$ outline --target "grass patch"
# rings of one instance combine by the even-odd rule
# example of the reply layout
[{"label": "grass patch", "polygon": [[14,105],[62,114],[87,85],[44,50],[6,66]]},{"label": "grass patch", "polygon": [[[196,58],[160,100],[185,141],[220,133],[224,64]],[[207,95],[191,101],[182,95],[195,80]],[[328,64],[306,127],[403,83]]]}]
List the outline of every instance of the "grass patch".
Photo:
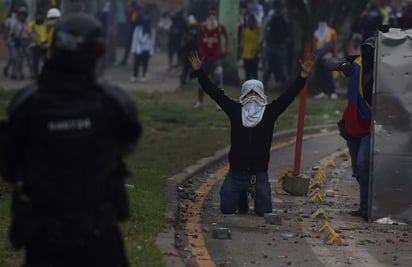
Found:
[{"label": "grass patch", "polygon": [[[173,176],[202,158],[212,155],[217,151],[229,145],[229,123],[225,113],[216,111],[214,102],[209,98],[205,96],[205,105],[201,111],[192,109],[192,105],[196,98],[197,91],[195,83],[191,83],[176,92],[168,93],[132,93],[138,105],[139,117],[144,127],[143,135],[135,151],[126,160],[132,174],[126,183],[134,185],[134,188],[128,189],[131,215],[130,220],[121,224],[128,256],[131,266],[164,266],[161,253],[154,244],[156,236],[165,224],[163,215],[166,203],[165,192],[166,178]],[[305,118],[305,126],[322,125],[338,121],[345,104],[343,100],[334,101],[324,100],[318,100],[310,98],[307,102],[307,106]],[[2,194],[0,198],[0,266],[21,266],[23,253],[12,249],[7,240],[7,231],[10,219],[10,198],[9,194]],[[276,131],[296,128],[299,106],[297,99],[278,120],[276,126]],[[0,116],[4,117],[4,107],[14,92],[0,90]],[[227,94],[235,99],[239,98],[240,88],[228,87],[224,89]],[[273,99],[279,94],[275,92],[267,92],[269,100]]]}]

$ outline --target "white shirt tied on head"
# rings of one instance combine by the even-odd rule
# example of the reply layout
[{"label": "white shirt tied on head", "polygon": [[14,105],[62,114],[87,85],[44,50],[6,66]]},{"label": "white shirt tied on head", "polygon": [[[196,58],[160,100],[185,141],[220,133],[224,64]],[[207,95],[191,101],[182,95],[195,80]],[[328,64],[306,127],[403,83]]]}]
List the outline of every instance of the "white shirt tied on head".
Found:
[{"label": "white shirt tied on head", "polygon": [[[241,95],[239,99],[242,106],[242,122],[243,126],[248,128],[256,126],[262,119],[267,103],[267,97],[264,93],[264,88],[263,83],[258,80],[251,79],[243,83],[241,90]],[[248,95],[252,91],[256,92],[255,96],[252,94]]]}]

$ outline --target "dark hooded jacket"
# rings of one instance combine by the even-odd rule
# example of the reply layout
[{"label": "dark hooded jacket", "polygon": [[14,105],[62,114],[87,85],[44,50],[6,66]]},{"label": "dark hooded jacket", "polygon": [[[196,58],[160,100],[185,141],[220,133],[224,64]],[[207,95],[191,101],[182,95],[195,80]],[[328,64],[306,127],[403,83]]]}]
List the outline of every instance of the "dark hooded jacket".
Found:
[{"label": "dark hooded jacket", "polygon": [[207,75],[201,70],[195,72],[204,91],[212,98],[213,98],[216,102],[229,117],[231,128],[231,145],[229,155],[230,168],[234,170],[249,171],[267,171],[270,157],[270,153],[275,123],[277,119],[293,101],[305,84],[306,78],[297,77],[294,83],[290,85],[288,89],[277,98],[266,106],[262,120],[256,126],[248,128],[243,126],[242,121],[242,105],[238,102],[225,95],[224,91],[211,82]]}]

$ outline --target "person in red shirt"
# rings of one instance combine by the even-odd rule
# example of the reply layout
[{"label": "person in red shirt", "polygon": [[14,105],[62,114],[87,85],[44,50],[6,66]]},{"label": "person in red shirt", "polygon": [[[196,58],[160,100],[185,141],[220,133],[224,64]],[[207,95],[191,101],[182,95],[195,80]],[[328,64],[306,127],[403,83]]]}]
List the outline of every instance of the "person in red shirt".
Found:
[{"label": "person in red shirt", "polygon": [[[210,7],[208,11],[208,16],[205,22],[201,25],[200,46],[200,54],[203,60],[203,68],[206,74],[212,77],[212,78],[221,89],[223,86],[223,76],[222,57],[227,53],[229,46],[229,40],[228,36],[227,31],[224,25],[219,22],[217,16],[217,11],[215,7]],[[203,89],[199,85],[198,95],[198,99],[193,108],[201,108],[203,103],[203,98],[204,94]],[[224,46],[225,48],[222,52],[222,35],[224,38]]]}]

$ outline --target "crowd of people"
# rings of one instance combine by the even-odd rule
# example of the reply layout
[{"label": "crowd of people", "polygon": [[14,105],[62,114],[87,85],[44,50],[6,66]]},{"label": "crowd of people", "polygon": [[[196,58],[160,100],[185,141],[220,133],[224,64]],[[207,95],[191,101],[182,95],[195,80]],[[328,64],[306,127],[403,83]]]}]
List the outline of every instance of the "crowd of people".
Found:
[{"label": "crowd of people", "polygon": [[[179,79],[182,86],[187,82],[189,66],[187,55],[193,49],[202,49],[204,29],[203,24],[208,21],[201,21],[185,9],[174,11],[166,11],[159,17],[153,17],[143,4],[136,0],[117,1],[118,23],[125,26],[118,30],[120,38],[118,44],[124,47],[124,52],[117,65],[125,66],[131,54],[133,70],[130,78],[130,82],[145,81],[151,57],[158,50],[167,53],[169,70],[176,69],[180,71]],[[251,0],[242,1],[237,44],[230,44],[230,49],[239,49],[238,58],[242,63],[245,79],[254,78],[261,78],[266,88],[271,88],[275,84],[282,86],[288,81],[293,61],[293,36],[287,7],[284,0],[274,0],[269,7],[265,1]],[[317,62],[312,87],[315,98],[338,99],[336,89],[339,85],[335,74],[324,70],[325,59],[360,54],[360,45],[379,25],[388,24],[394,27],[408,28],[412,27],[412,2],[408,1],[400,8],[396,9],[386,5],[368,4],[358,19],[353,23],[347,36],[339,36],[326,16],[318,21],[318,26],[313,33],[313,46],[316,50]],[[37,10],[32,21],[28,21],[28,8],[22,4],[13,6],[6,21],[5,39],[9,50],[8,62],[3,71],[4,75],[13,79],[22,80],[27,76],[35,80],[47,50],[47,36],[53,27],[53,21],[61,15],[57,8],[49,14],[48,10]],[[108,15],[111,3],[107,1],[96,15],[103,25],[107,31]],[[225,33],[225,25],[221,25],[222,30],[218,37],[226,40]],[[202,94],[200,94],[195,106],[201,108]],[[345,48],[337,46],[344,37]],[[28,66],[29,72],[25,75],[22,66]],[[143,35],[141,29],[145,29]]]},{"label": "crowd of people", "polygon": [[60,10],[56,8],[51,8],[47,11],[37,10],[33,21],[28,21],[28,7],[23,2],[13,5],[5,23],[4,36],[4,40],[7,45],[8,51],[8,60],[3,69],[3,75],[14,80],[23,80],[26,76],[24,72],[25,68],[23,63],[26,62],[28,68],[30,80],[38,77],[41,64],[43,64],[50,42],[50,36],[57,21],[61,16]]}]

